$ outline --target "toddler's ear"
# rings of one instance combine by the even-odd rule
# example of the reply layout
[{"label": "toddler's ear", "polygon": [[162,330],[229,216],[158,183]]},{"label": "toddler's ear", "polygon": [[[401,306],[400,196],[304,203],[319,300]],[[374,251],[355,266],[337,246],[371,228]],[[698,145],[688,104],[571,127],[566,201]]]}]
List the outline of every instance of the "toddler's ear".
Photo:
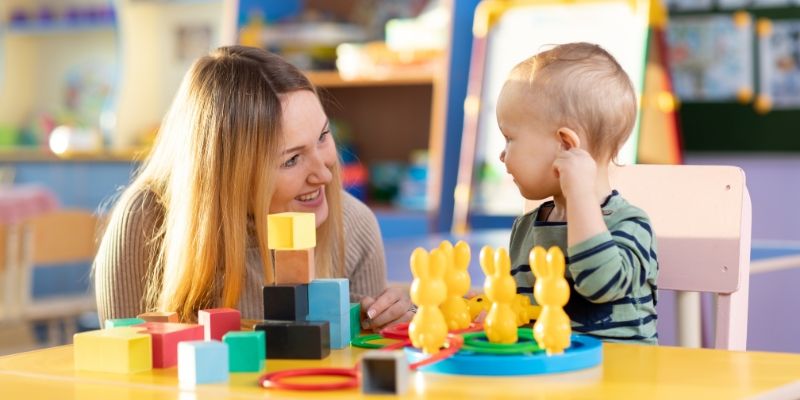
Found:
[{"label": "toddler's ear", "polygon": [[575,131],[569,128],[565,127],[560,127],[557,132],[560,141],[564,150],[569,150],[573,148],[580,148],[581,143],[579,137]]}]

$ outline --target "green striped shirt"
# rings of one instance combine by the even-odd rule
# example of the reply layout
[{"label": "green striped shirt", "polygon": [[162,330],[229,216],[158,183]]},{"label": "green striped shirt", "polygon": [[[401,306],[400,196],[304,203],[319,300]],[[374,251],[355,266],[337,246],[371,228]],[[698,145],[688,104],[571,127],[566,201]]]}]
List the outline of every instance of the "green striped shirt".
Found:
[{"label": "green striped shirt", "polygon": [[538,208],[516,219],[512,228],[509,251],[512,263],[512,273],[517,285],[517,293],[527,294],[535,305],[533,294],[534,277],[529,266],[529,252],[535,246],[541,246],[546,249],[552,246],[559,246],[566,256],[566,277],[571,289],[569,302],[564,308],[571,319],[574,332],[590,334],[604,340],[657,344],[656,282],[658,270],[655,240],[649,219],[645,212],[625,200],[614,190],[601,206],[608,230],[574,246],[567,248],[567,224],[563,222],[550,222],[538,221],[539,211],[554,207],[552,202],[544,203]]}]

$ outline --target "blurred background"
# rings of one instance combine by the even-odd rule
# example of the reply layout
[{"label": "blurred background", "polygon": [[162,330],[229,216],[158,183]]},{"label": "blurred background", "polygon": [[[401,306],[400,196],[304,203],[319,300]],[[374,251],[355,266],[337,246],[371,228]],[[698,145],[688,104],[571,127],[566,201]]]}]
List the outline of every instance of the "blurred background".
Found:
[{"label": "blurred background", "polygon": [[[746,171],[753,208],[753,238],[782,263],[751,276],[750,350],[800,351],[800,325],[788,320],[798,299],[791,291],[799,283],[800,225],[800,91],[800,0],[473,1],[469,0],[1,0],[0,5],[0,227],[1,292],[0,352],[71,341],[71,331],[96,327],[89,258],[76,253],[59,260],[51,246],[81,247],[75,225],[28,223],[55,210],[81,210],[100,219],[147,153],[182,76],[196,58],[219,46],[236,43],[276,51],[305,72],[320,90],[344,164],[346,188],[376,211],[387,248],[390,279],[407,270],[407,244],[442,235],[484,232],[503,245],[514,217],[522,211],[522,199],[497,158],[502,147],[494,118],[494,101],[511,66],[551,44],[590,38],[614,53],[631,77],[640,97],[641,109],[636,131],[619,156],[623,163],[707,164],[738,165]],[[659,323],[673,324],[669,309]],[[668,333],[661,343],[675,343]]]}]

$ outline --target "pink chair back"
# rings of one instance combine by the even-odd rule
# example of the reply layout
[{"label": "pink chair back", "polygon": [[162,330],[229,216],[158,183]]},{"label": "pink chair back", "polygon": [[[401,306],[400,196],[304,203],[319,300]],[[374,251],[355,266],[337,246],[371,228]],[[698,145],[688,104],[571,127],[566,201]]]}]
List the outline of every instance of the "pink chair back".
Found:
[{"label": "pink chair back", "polygon": [[[742,350],[746,349],[751,233],[751,205],[743,171],[739,167],[722,166],[655,165],[633,165],[610,168],[611,185],[628,201],[646,211],[650,217],[656,236],[660,269],[658,283],[660,289],[695,292],[706,292],[716,294],[716,328],[714,346],[721,349]],[[527,202],[526,210],[532,209],[539,202]]]}]

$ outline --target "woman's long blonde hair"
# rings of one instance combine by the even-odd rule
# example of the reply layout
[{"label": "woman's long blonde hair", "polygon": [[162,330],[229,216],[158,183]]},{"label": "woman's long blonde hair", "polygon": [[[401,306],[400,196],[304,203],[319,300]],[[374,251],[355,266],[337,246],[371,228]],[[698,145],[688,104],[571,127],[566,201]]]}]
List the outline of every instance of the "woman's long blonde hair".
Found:
[{"label": "woman's long blonde hair", "polygon": [[[153,151],[121,198],[118,207],[138,194],[149,193],[164,209],[153,234],[150,274],[148,278],[144,302],[148,311],[176,311],[183,321],[195,321],[197,310],[216,306],[237,307],[242,292],[248,237],[248,220],[252,218],[264,268],[265,283],[273,282],[272,263],[267,244],[267,217],[282,145],[281,126],[282,107],[279,95],[301,90],[317,92],[308,79],[296,68],[281,58],[260,49],[237,46],[220,48],[195,62],[184,78],[159,131]],[[316,274],[320,277],[343,276],[341,182],[338,165],[334,167],[332,183],[325,187],[330,217],[317,229]]]}]

